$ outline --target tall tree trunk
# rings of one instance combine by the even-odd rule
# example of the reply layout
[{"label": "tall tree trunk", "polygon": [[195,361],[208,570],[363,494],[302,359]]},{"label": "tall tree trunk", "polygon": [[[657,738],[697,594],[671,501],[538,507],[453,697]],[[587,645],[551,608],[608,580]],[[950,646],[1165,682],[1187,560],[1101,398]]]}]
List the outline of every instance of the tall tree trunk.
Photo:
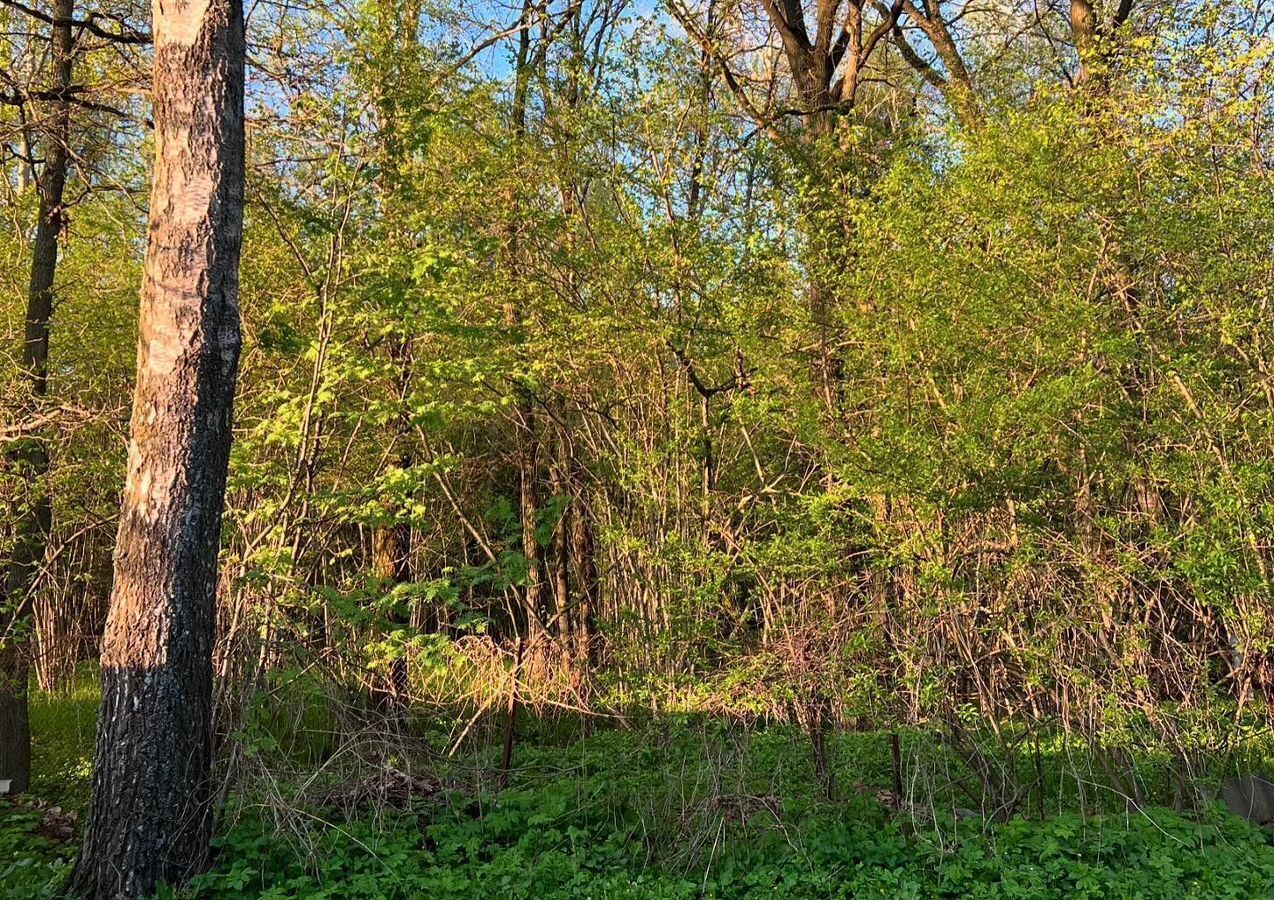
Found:
[{"label": "tall tree trunk", "polygon": [[[534,403],[530,390],[519,373],[514,389],[517,398],[515,448],[519,485],[519,515],[526,572],[523,600],[525,631],[534,653],[541,651],[545,621],[542,576],[542,554],[535,534],[539,503],[538,478],[538,442]],[[526,138],[531,66],[531,22],[534,8],[529,0],[525,0],[521,16],[511,120],[514,146],[520,149]],[[516,221],[510,228],[508,248],[510,262],[515,273],[521,270]],[[505,306],[506,325],[511,329],[518,329],[523,323],[523,313],[515,301]]]},{"label": "tall tree trunk", "polygon": [[[4,580],[4,593],[0,600],[0,782],[7,781],[9,793],[22,793],[29,786],[31,754],[28,709],[29,655],[17,640],[21,620],[29,606],[37,575],[46,550],[52,522],[51,500],[44,482],[49,466],[48,449],[39,435],[20,441],[7,456],[26,481],[25,498],[15,516],[15,542]],[[56,0],[52,30],[53,91],[64,98],[57,102],[44,142],[45,165],[38,181],[39,199],[37,228],[34,239],[21,360],[29,392],[29,409],[33,409],[47,393],[48,354],[53,292],[63,218],[62,204],[68,168],[69,104],[63,95],[71,83],[74,49],[72,29],[73,0]]]},{"label": "tall tree trunk", "polygon": [[[1076,85],[1090,84],[1099,91],[1107,87],[1111,75],[1110,68],[1116,47],[1115,42],[1118,32],[1128,21],[1135,8],[1137,0],[1119,0],[1116,4],[1103,6],[1088,0],[1069,0],[1069,20],[1071,33],[1079,65],[1073,80]],[[1105,20],[1101,13],[1106,13]]]},{"label": "tall tree trunk", "polygon": [[115,579],[102,647],[102,693],[91,803],[84,842],[71,885],[72,892],[95,898],[148,896],[160,880],[179,885],[207,863],[212,820],[211,735],[212,650],[219,541],[231,436],[233,398],[239,353],[238,273],[243,219],[244,135],[244,32],[241,0],[155,0],[153,96],[156,146],[147,253],[141,295],[139,353],[128,467],[115,554]]},{"label": "tall tree trunk", "polygon": [[578,598],[578,606],[575,611],[574,650],[577,669],[589,679],[595,666],[596,654],[594,636],[599,587],[595,554],[591,513],[586,497],[586,473],[577,456],[571,454],[571,507],[569,556],[574,565],[575,574],[574,581]]},{"label": "tall tree trunk", "polygon": [[[571,509],[569,503],[562,508],[552,534],[551,580],[553,597],[552,619],[555,623],[558,645],[567,653],[569,662],[569,649],[573,645],[574,617],[570,595],[569,557],[569,536]],[[551,485],[556,503],[568,494],[569,465],[572,451],[569,437],[565,434],[566,422],[566,407],[562,404],[557,408],[562,423],[553,431],[554,457],[552,464]]]},{"label": "tall tree trunk", "polygon": [[538,488],[538,445],[533,407],[528,393],[519,388],[518,416],[516,451],[519,474],[519,509],[522,549],[525,558],[526,572],[523,601],[526,633],[534,655],[544,650],[546,616],[545,611],[541,548],[536,535],[536,526],[539,505]]},{"label": "tall tree trunk", "polygon": [[[384,590],[393,590],[396,586],[411,582],[411,530],[409,525],[402,523],[393,523],[375,528],[373,535],[373,569]],[[373,690],[375,703],[397,717],[406,713],[410,701],[409,662],[404,654],[391,659],[384,685]],[[393,613],[389,624],[399,627],[410,625],[410,617]],[[399,468],[405,470],[411,467],[411,457],[405,453],[399,460]]]},{"label": "tall tree trunk", "polygon": [[[397,233],[398,212],[396,198],[404,186],[403,163],[408,153],[400,104],[405,89],[404,74],[413,71],[402,62],[414,58],[418,50],[420,3],[401,0],[379,0],[375,5],[378,55],[377,64],[385,79],[378,96],[382,205],[382,216],[395,227],[390,230],[389,240],[401,240],[402,235]],[[411,528],[406,523],[394,522],[374,529],[373,538],[373,570],[383,589],[390,590],[411,580]],[[412,369],[412,349],[409,337],[399,332],[387,340],[388,356],[397,371],[395,390],[399,412],[386,439],[394,446],[404,448],[410,445],[412,431],[407,407]],[[373,684],[372,695],[377,705],[398,717],[406,713],[409,703],[409,664],[406,655],[392,659],[384,683]],[[413,459],[410,450],[402,450],[395,467],[403,472],[412,469]],[[401,616],[394,612],[388,624],[401,628],[411,625],[411,615]]]}]

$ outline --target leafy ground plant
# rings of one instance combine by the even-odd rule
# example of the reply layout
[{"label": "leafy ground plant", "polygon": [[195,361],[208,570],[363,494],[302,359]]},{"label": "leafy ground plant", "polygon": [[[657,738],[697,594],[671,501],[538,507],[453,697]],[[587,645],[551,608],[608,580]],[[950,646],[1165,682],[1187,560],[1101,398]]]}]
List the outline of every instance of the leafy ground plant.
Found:
[{"label": "leafy ground plant", "polygon": [[[287,786],[245,787],[235,794],[221,830],[214,867],[182,891],[161,890],[168,898],[487,898],[653,898],[830,900],[834,898],[1259,898],[1274,892],[1274,849],[1269,834],[1213,806],[1190,815],[1163,809],[1077,811],[999,824],[891,798],[888,746],[871,734],[844,735],[835,748],[845,795],[830,803],[823,797],[799,732],[779,727],[746,730],[703,717],[653,719],[625,730],[597,729],[589,736],[531,723],[505,790],[473,777],[495,766],[482,749],[444,773],[435,792],[399,807],[342,808],[316,794],[281,807],[274,801]],[[41,755],[36,780],[49,799],[0,804],[0,899],[58,896],[75,850],[75,814],[82,803],[94,697],[90,680],[66,696],[37,698],[35,720]]]}]

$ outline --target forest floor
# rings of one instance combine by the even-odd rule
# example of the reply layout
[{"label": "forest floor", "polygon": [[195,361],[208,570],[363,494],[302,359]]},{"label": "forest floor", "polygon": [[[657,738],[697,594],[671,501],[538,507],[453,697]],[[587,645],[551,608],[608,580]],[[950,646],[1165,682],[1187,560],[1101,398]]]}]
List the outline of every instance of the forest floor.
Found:
[{"label": "forest floor", "polygon": [[[267,725],[251,731],[243,762],[250,785],[230,799],[212,870],[174,897],[437,898],[1156,898],[1253,898],[1274,896],[1274,844],[1267,833],[1215,807],[1188,815],[1157,807],[1136,809],[1076,801],[1059,788],[1070,778],[1062,773],[1051,788],[1058,805],[1046,814],[995,824],[966,810],[913,805],[894,794],[889,742],[881,735],[845,735],[838,742],[839,799],[829,803],[815,780],[801,734],[783,727],[741,729],[721,722],[686,717],[580,731],[578,724],[527,722],[505,789],[498,785],[499,742],[489,741],[464,759],[435,753],[430,766],[410,767],[407,757],[376,750],[377,766],[341,767],[323,735],[285,747]],[[35,696],[32,709],[36,767],[30,798],[21,805],[0,803],[0,898],[56,896],[72,857],[87,793],[96,699],[92,678],[84,678],[67,697]]]}]

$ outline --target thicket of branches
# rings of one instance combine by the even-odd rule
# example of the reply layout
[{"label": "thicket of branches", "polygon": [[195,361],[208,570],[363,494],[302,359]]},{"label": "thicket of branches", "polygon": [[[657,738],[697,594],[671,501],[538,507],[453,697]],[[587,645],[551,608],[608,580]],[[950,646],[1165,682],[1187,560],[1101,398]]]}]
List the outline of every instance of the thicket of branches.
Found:
[{"label": "thicket of branches", "polygon": [[[834,728],[917,729],[956,750],[985,807],[1003,815],[1031,806],[1032,755],[1074,741],[1105,782],[1137,798],[1145,789],[1130,758],[1150,750],[1186,777],[1236,754],[1269,717],[1274,516],[1274,244],[1269,15],[1263,5],[1179,2],[1026,4],[723,0],[641,7],[617,0],[527,4],[479,12],[401,2],[254,6],[249,19],[248,188],[242,283],[244,342],[218,602],[217,699],[226,760],[262,702],[298,682],[394,720],[453,709],[452,741],[502,737],[519,704],[596,715],[650,708],[799,722],[833,791],[825,739]],[[53,87],[50,13],[6,0],[0,7],[0,124],[6,240],[0,243],[0,372],[4,559],[18,555],[25,513],[47,497],[53,511],[33,579],[7,581],[4,642],[32,661],[41,686],[56,690],[100,635],[124,464],[147,171],[144,18],[87,16],[73,27],[73,79]],[[46,392],[33,391],[21,353],[40,186],[59,150],[67,158]],[[22,448],[38,437],[49,458],[37,473]]]}]

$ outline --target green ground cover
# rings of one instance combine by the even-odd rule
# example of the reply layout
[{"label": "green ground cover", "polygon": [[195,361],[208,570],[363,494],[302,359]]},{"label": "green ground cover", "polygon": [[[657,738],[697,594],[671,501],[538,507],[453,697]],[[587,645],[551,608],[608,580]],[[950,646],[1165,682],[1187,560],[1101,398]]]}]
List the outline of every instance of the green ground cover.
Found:
[{"label": "green ground cover", "polygon": [[[1052,814],[994,823],[939,801],[915,806],[891,794],[888,745],[877,735],[844,735],[837,744],[843,795],[833,803],[821,798],[800,733],[785,728],[743,729],[688,716],[582,733],[572,727],[528,724],[508,785],[502,790],[475,775],[490,768],[496,747],[481,749],[463,760],[435,756],[433,772],[414,771],[405,792],[360,790],[339,780],[306,794],[252,786],[233,797],[219,834],[215,867],[178,896],[188,897],[685,898],[1257,898],[1274,893],[1274,846],[1265,832],[1215,807],[1187,813],[1161,808],[1119,809],[1109,802]],[[90,678],[66,697],[38,697],[33,707],[37,772],[29,803],[0,806],[0,897],[56,896],[76,846],[64,830],[85,803],[95,698]],[[322,742],[292,742],[294,772],[327,769]],[[277,736],[259,732],[253,752],[277,752]],[[385,758],[386,771],[400,773],[409,760]],[[1059,790],[1072,777],[1059,770],[1052,789]]]}]

